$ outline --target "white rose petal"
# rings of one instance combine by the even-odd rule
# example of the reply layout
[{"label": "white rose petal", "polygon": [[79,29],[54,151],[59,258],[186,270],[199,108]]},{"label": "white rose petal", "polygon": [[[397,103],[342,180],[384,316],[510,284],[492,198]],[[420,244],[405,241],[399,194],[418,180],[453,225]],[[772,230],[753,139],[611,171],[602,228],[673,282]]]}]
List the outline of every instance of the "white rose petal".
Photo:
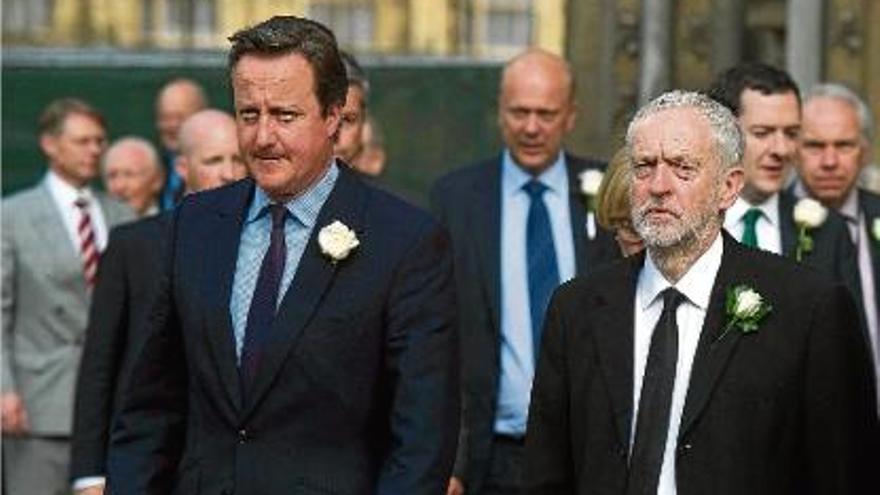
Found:
[{"label": "white rose petal", "polygon": [[594,196],[597,194],[604,175],[600,170],[594,169],[589,169],[584,171],[579,175],[581,190],[582,193],[589,196]]},{"label": "white rose petal", "polygon": [[741,318],[745,318],[753,316],[758,312],[762,304],[762,297],[758,293],[751,289],[746,289],[739,293],[737,297],[736,306],[734,310],[735,315]]},{"label": "white rose petal", "polygon": [[803,225],[809,228],[816,228],[824,223],[828,213],[826,208],[817,201],[810,198],[802,198],[795,206],[793,214],[795,222],[799,225]]},{"label": "white rose petal", "polygon": [[337,220],[318,231],[318,242],[322,253],[330,258],[334,261],[338,261],[344,259],[349,255],[351,251],[359,245],[359,241],[354,231],[341,222]]},{"label": "white rose petal", "polygon": [[880,241],[880,218],[875,218],[872,223],[872,233],[875,239],[875,240]]}]

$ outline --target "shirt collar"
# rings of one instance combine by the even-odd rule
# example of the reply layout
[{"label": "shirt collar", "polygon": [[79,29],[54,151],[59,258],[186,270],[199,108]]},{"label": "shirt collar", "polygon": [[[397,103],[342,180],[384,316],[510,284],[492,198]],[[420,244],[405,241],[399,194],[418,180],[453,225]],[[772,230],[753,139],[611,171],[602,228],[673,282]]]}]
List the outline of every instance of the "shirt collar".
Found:
[{"label": "shirt collar", "polygon": [[505,149],[502,158],[502,192],[505,197],[522,191],[522,187],[532,179],[536,179],[549,188],[547,190],[559,195],[566,190],[568,182],[566,161],[564,153],[560,152],[553,164],[536,177],[533,176],[515,163],[509,149]]},{"label": "shirt collar", "polygon": [[858,188],[854,186],[841,206],[838,210],[841,215],[850,220],[858,220],[859,216]]},{"label": "shirt collar", "polygon": [[714,282],[721,263],[723,252],[723,239],[719,232],[707,251],[701,255],[676,284],[670,283],[656,266],[650,256],[646,255],[644,268],[641,273],[638,288],[642,311],[656,301],[662,291],[671,286],[674,287],[684,295],[690,303],[705,311],[708,307]]},{"label": "shirt collar", "polygon": [[757,208],[762,211],[762,216],[774,227],[779,225],[779,194],[777,193],[772,195],[764,202],[757,205],[752,205],[742,197],[737,197],[736,202],[727,210],[726,216],[735,222],[739,222],[747,211],[752,208]]},{"label": "shirt collar", "polygon": [[64,205],[73,205],[78,198],[83,198],[92,203],[94,199],[94,195],[88,186],[79,189],[65,181],[56,173],[51,169],[46,173],[45,183],[53,197]]},{"label": "shirt collar", "polygon": [[[289,201],[284,205],[292,217],[308,228],[312,228],[315,224],[320,210],[333,188],[339,175],[338,164],[333,160],[321,179],[299,195]],[[264,190],[257,186],[246,218],[246,224],[257,220],[266,214],[272,201]]]}]

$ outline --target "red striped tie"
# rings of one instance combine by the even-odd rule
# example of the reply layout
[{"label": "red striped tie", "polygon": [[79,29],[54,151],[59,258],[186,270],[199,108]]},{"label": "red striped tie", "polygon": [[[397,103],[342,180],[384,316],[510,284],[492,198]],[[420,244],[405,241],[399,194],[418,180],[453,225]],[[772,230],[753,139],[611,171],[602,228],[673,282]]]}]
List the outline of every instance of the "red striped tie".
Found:
[{"label": "red striped tie", "polygon": [[95,235],[92,222],[88,211],[89,201],[85,198],[79,198],[74,203],[80,211],[80,219],[77,228],[80,240],[80,252],[83,264],[83,271],[86,283],[90,289],[94,286],[96,277],[99,255],[95,239]]}]

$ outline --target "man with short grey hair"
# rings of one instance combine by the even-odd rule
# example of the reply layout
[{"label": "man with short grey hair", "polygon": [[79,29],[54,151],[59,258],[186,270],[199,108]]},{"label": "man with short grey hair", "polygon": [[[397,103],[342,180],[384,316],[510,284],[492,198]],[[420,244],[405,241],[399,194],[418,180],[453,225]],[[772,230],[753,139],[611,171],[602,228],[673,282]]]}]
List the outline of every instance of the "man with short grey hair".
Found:
[{"label": "man with short grey hair", "polygon": [[794,190],[798,195],[812,197],[841,214],[846,220],[851,241],[856,246],[861,300],[867,331],[866,338],[873,352],[875,377],[880,381],[880,338],[878,321],[880,269],[880,196],[858,187],[858,177],[870,161],[874,126],[872,115],[868,107],[859,95],[844,85],[835,83],[825,83],[813,87],[807,95],[803,104],[802,136],[798,151],[799,161],[797,167],[799,178]]},{"label": "man with short grey hair", "polygon": [[135,136],[127,136],[117,140],[107,149],[102,160],[102,176],[105,188],[113,196],[129,205],[140,218],[159,213],[159,195],[162,189],[165,177],[164,168],[160,162],[157,151],[149,141]]},{"label": "man with short grey hair", "polygon": [[876,465],[877,426],[867,352],[858,329],[858,313],[848,291],[779,256],[742,246],[722,230],[724,211],[733,204],[743,183],[742,138],[733,114],[701,93],[675,91],[659,96],[636,114],[627,131],[633,226],[645,242],[647,253],[613,264],[587,278],[577,278],[559,289],[550,305],[532,397],[526,446],[526,492],[530,495],[573,494],[610,495],[739,494],[868,493],[868,476]]}]

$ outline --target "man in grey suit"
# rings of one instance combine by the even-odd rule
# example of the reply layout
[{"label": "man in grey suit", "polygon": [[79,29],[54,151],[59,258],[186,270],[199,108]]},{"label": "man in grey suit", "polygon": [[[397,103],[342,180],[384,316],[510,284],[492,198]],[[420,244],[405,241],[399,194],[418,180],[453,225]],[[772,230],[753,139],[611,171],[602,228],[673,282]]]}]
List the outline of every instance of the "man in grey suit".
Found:
[{"label": "man in grey suit", "polygon": [[4,447],[4,479],[9,495],[63,493],[68,490],[69,441],[75,380],[84,338],[91,288],[95,279],[98,257],[106,242],[109,228],[134,217],[126,206],[90,189],[88,185],[98,174],[100,156],[106,145],[105,124],[100,114],[86,103],[75,99],[66,98],[52,102],[44,111],[39,120],[39,145],[47,159],[49,169],[44,179],[37,185],[2,201],[2,395],[0,401]]}]

